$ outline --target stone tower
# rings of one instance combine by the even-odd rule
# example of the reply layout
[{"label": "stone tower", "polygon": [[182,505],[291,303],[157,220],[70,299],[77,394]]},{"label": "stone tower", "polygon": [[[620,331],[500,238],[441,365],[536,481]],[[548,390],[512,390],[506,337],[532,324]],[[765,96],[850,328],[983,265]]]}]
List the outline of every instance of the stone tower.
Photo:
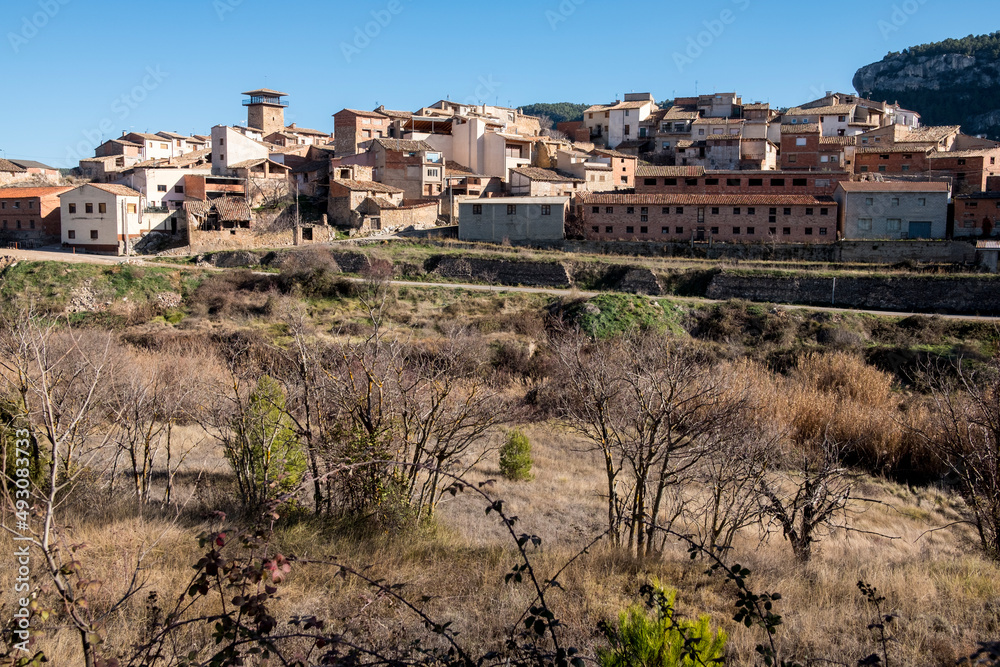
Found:
[{"label": "stone tower", "polygon": [[242,93],[250,98],[243,100],[243,105],[248,108],[248,118],[247,123],[248,127],[260,131],[265,137],[275,132],[285,131],[284,116],[284,110],[287,105],[283,98],[288,94],[268,89],[260,89]]}]

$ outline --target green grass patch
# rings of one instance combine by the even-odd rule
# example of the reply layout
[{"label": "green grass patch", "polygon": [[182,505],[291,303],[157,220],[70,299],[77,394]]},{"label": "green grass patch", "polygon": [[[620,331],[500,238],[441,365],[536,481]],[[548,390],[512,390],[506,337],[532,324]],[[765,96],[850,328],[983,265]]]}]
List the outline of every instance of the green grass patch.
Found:
[{"label": "green grass patch", "polygon": [[656,300],[642,296],[619,294],[603,294],[589,300],[575,303],[569,306],[566,311],[567,318],[579,325],[582,330],[589,335],[599,339],[606,339],[633,330],[651,330],[661,332],[669,332],[680,335],[686,333],[680,323],[682,312],[676,305],[664,300]]}]

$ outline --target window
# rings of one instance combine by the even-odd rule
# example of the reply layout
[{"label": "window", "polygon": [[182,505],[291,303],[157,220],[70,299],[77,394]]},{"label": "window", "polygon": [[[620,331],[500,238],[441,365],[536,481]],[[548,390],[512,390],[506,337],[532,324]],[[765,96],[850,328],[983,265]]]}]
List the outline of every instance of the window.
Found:
[{"label": "window", "polygon": [[664,142],[662,142],[662,149],[666,150],[670,148],[670,142],[666,141]]},{"label": "window", "polygon": [[734,207],[733,210],[733,214],[736,215],[740,215],[741,213],[741,208],[739,207]]},{"label": "window", "polygon": [[908,165],[902,165],[901,170],[903,172],[909,172],[910,170],[910,166]]},{"label": "window", "polygon": [[926,206],[926,198],[919,198],[917,201],[917,205],[921,207]]},{"label": "window", "polygon": [[542,205],[541,208],[541,215],[546,216],[552,215],[551,214],[551,205]]},{"label": "window", "polygon": [[874,199],[870,197],[869,197],[865,199],[865,204],[868,206],[872,206],[874,202]]},{"label": "window", "polygon": [[180,185],[176,185],[174,188],[174,192],[180,194],[184,193],[184,186]]},{"label": "window", "polygon": [[640,214],[643,215],[647,215],[648,213],[648,208],[646,207],[642,207],[640,210]]},{"label": "window", "polygon": [[892,232],[896,232],[900,231],[901,227],[901,219],[887,219],[887,230]]},{"label": "window", "polygon": [[763,178],[752,178],[748,180],[748,186],[753,187],[761,187],[763,184]]},{"label": "window", "polygon": [[817,188],[824,188],[830,186],[830,179],[816,179],[813,185]]},{"label": "window", "polygon": [[675,233],[678,234],[683,234],[684,232],[684,228],[682,227],[675,227]]},{"label": "window", "polygon": [[608,214],[613,214],[614,212],[614,208],[612,207],[606,207],[605,209],[605,213]]},{"label": "window", "polygon": [[719,179],[717,178],[706,178],[704,184],[707,186],[711,185],[712,186],[718,185],[719,183]]},{"label": "window", "polygon": [[608,234],[612,234],[613,232],[613,226],[606,226],[605,231]]},{"label": "window", "polygon": [[840,116],[838,116],[838,122],[842,122],[840,123],[846,122],[846,116],[842,115]]},{"label": "window", "polygon": [[677,184],[677,179],[675,178],[665,178],[664,181],[664,185],[667,186],[676,186]]},{"label": "window", "polygon": [[806,215],[810,216],[814,215],[814,209],[812,208],[806,208]]},{"label": "window", "polygon": [[957,164],[962,166],[966,165],[966,160],[964,159],[958,159],[957,162]]},{"label": "window", "polygon": [[630,127],[629,125],[625,125],[624,130],[624,134],[626,135],[630,135]]},{"label": "window", "polygon": [[35,221],[33,220],[32,219],[29,223],[29,226],[31,230],[35,229]]},{"label": "window", "polygon": [[785,187],[785,179],[781,178],[773,178],[769,180],[772,187]]},{"label": "window", "polygon": [[76,235],[75,230],[68,230],[67,235],[68,235],[68,239],[72,239],[71,240],[76,238]]},{"label": "window", "polygon": [[827,208],[821,208],[820,211],[820,215],[825,216],[829,214],[829,209]]},{"label": "window", "polygon": [[16,227],[19,231],[21,228],[21,222],[22,221],[18,220],[16,222]]},{"label": "window", "polygon": [[21,205],[19,201],[17,202],[13,202],[13,208],[16,209],[20,209],[21,207]]},{"label": "window", "polygon": [[654,178],[645,178],[644,181],[644,185],[649,186],[655,186],[656,184],[656,179]]},{"label": "window", "polygon": [[878,171],[883,173],[887,171],[887,167],[885,165],[881,165],[878,167]]},{"label": "window", "polygon": [[803,178],[797,178],[793,180],[793,187],[807,187],[808,183],[807,179]]},{"label": "window", "polygon": [[790,216],[792,213],[792,209],[790,208],[784,208],[783,211],[783,215],[788,216]]},{"label": "window", "polygon": [[628,177],[626,176],[622,176],[621,179],[621,183],[623,184],[627,184],[628,182]]},{"label": "window", "polygon": [[802,137],[798,137],[800,138],[796,138],[796,146],[805,146],[807,142],[806,138]]},{"label": "window", "polygon": [[812,235],[813,231],[813,228],[808,227],[803,231],[805,231],[805,235]]},{"label": "window", "polygon": [[516,209],[517,209],[516,205],[507,205],[507,215],[515,215],[516,213]]},{"label": "window", "polygon": [[819,235],[825,236],[826,234],[827,236],[827,229],[826,227],[823,227],[819,228]]},{"label": "window", "polygon": [[728,178],[727,181],[727,186],[732,187],[740,187],[741,183],[741,178]]},{"label": "window", "polygon": [[662,211],[661,211],[663,215],[669,215],[670,213],[670,207],[662,207]]},{"label": "window", "polygon": [[626,229],[626,233],[629,234],[633,234],[634,232],[634,227],[632,226],[627,226]]},{"label": "window", "polygon": [[640,216],[640,221],[643,222],[648,222],[648,215],[643,214],[641,215]]},{"label": "window", "polygon": [[679,215],[684,213],[684,208],[682,207],[676,207],[675,212],[675,213]]},{"label": "window", "polygon": [[93,203],[86,203],[85,206],[85,213],[92,214],[94,211],[93,207]]},{"label": "window", "polygon": [[797,161],[797,155],[793,154],[789,155],[788,160],[791,163],[796,163]]},{"label": "window", "polygon": [[640,233],[643,234],[647,234],[648,232],[648,227],[644,226],[640,227]]},{"label": "window", "polygon": [[435,178],[439,177],[439,169],[435,168],[433,169],[428,169],[427,174],[428,178]]},{"label": "window", "polygon": [[76,205],[75,203],[72,203],[68,204],[68,211],[71,215],[76,213]]},{"label": "window", "polygon": [[755,207],[749,207],[747,210],[747,215],[755,215],[756,213]]},{"label": "window", "polygon": [[165,185],[158,185],[157,187],[157,191],[160,192],[167,192],[167,186]]},{"label": "window", "polygon": [[628,207],[627,208],[626,213],[630,215],[635,213],[635,208],[631,206],[630,206]]},{"label": "window", "polygon": [[107,208],[106,203],[99,203],[98,206],[98,212],[102,214],[106,214],[107,212]]},{"label": "window", "polygon": [[755,233],[755,227],[747,227],[746,230],[746,234],[749,235],[754,235]]},{"label": "window", "polygon": [[859,167],[859,172],[862,173],[866,173],[869,171],[869,167],[865,165],[863,165]]},{"label": "window", "polygon": [[91,240],[97,240],[99,236],[98,230],[91,230],[90,235]]},{"label": "window", "polygon": [[785,235],[790,235],[791,233],[791,228],[789,227],[784,227],[782,231],[782,234]]},{"label": "window", "polygon": [[137,204],[127,204],[126,209],[128,214],[136,214],[137,212]]},{"label": "window", "polygon": [[599,233],[599,226],[595,226],[597,225],[591,227],[592,231],[592,232],[596,234]]},{"label": "window", "polygon": [[777,228],[775,227],[769,227],[769,231],[768,233],[773,236],[777,234]]},{"label": "window", "polygon": [[170,148],[169,144],[165,143],[161,143],[160,146],[160,147],[162,150],[166,150]]},{"label": "window", "polygon": [[712,207],[711,211],[712,215],[719,215],[720,211],[720,208],[718,207]]},{"label": "window", "polygon": [[711,234],[715,235],[719,234],[719,227],[711,227]]},{"label": "window", "polygon": [[691,179],[686,179],[686,185],[689,186],[697,186],[698,184],[698,179],[696,178],[689,178]]},{"label": "window", "polygon": [[474,215],[481,215],[483,210],[482,205],[478,204],[474,204],[473,207],[473,211],[472,211]]},{"label": "window", "polygon": [[897,197],[895,197],[891,199],[891,205],[893,206],[897,206],[897,208],[900,204],[900,199]]},{"label": "window", "polygon": [[872,227],[872,219],[868,218],[858,218],[858,226],[859,230],[864,231],[871,231]]},{"label": "window", "polygon": [[28,207],[29,209],[33,209],[34,207],[34,201],[28,201],[29,205]]},{"label": "window", "polygon": [[661,234],[665,234],[663,235],[669,234],[669,227],[664,226],[664,227],[661,228]]},{"label": "window", "polygon": [[741,228],[739,227],[733,227],[733,234],[736,235],[740,235],[741,231]]}]

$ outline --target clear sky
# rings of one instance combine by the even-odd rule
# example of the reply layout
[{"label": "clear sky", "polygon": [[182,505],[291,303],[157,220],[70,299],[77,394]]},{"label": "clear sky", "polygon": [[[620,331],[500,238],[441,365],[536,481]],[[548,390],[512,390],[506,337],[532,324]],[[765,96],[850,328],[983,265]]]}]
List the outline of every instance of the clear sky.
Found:
[{"label": "clear sky", "polygon": [[122,130],[208,134],[212,125],[245,122],[240,92],[264,86],[290,93],[286,122],[332,132],[332,114],[344,107],[372,109],[379,104],[411,111],[444,98],[516,106],[539,102],[603,103],[629,92],[652,92],[657,100],[716,91],[738,91],[746,101],[769,101],[776,106],[790,106],[820,97],[827,90],[850,92],[855,69],[911,45],[998,30],[996,0],[842,0],[834,3],[768,0],[702,0],[695,2],[640,0],[508,0],[504,2],[432,2],[428,0],[177,0],[148,2],[117,0],[1,0],[0,11],[0,72],[5,98],[0,106],[0,155],[71,167],[103,140],[121,135]]}]

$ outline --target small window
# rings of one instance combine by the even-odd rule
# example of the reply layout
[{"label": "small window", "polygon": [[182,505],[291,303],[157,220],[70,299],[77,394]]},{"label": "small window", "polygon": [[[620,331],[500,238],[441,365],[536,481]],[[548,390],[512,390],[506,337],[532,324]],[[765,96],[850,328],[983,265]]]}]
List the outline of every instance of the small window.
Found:
[{"label": "small window", "polygon": [[605,214],[613,214],[614,212],[614,208],[612,207],[606,207],[605,210]]},{"label": "small window", "polygon": [[755,215],[756,213],[755,207],[751,207],[747,208],[747,215]]},{"label": "small window", "polygon": [[481,215],[483,211],[482,206],[483,205],[478,204],[474,204],[473,207],[473,214],[476,215]]},{"label": "small window", "polygon": [[891,199],[891,205],[894,206],[899,206],[900,204],[900,199],[897,197],[895,197]]},{"label": "small window", "polygon": [[763,184],[763,178],[752,178],[748,180],[748,186],[753,187],[761,187]]},{"label": "small window", "polygon": [[919,198],[917,201],[917,205],[921,207],[926,206],[926,198]]},{"label": "small window", "polygon": [[868,218],[858,218],[858,226],[859,230],[864,231],[871,231],[872,227],[872,219]]},{"label": "small window", "polygon": [[176,185],[174,188],[174,192],[178,194],[183,194],[184,192],[184,186],[180,185]]},{"label": "small window", "polygon": [[613,232],[613,226],[606,226],[605,231],[608,234],[612,234]]},{"label": "small window", "polygon": [[810,216],[814,215],[814,209],[812,208],[806,208],[806,215]]},{"label": "small window", "polygon": [[670,207],[662,207],[661,213],[664,215],[669,215],[670,213]]},{"label": "small window", "polygon": [[35,228],[35,221],[33,220],[32,219],[29,223],[29,225],[30,229],[34,230]]},{"label": "small window", "polygon": [[640,233],[643,234],[647,234],[648,232],[648,228],[647,226],[644,226],[640,227]]},{"label": "small window", "polygon": [[741,213],[741,208],[739,207],[734,207],[733,210],[733,214],[736,215],[740,215]]},{"label": "small window", "polygon": [[825,216],[829,214],[829,209],[827,208],[821,208],[820,210],[820,214],[821,216]]},{"label": "small window", "polygon": [[167,185],[163,184],[157,186],[157,191],[160,192],[167,192]]},{"label": "small window", "polygon": [[96,240],[100,237],[99,236],[98,230],[91,230],[90,235],[91,240]]},{"label": "small window", "polygon": [[812,235],[813,231],[813,228],[808,227],[803,231],[805,231],[805,235]]},{"label": "small window", "polygon": [[698,179],[696,178],[692,178],[690,179],[686,179],[686,184],[687,186],[691,186],[693,187],[698,185]]},{"label": "small window", "polygon": [[599,233],[599,226],[595,226],[597,225],[591,227],[593,233]]},{"label": "small window", "polygon": [[593,206],[592,209],[592,214],[599,214],[600,212],[600,207],[598,206]]},{"label": "small window", "polygon": [[128,214],[136,214],[137,212],[137,205],[135,204],[127,204],[126,209]]},{"label": "small window", "polygon": [[901,219],[887,219],[887,230],[892,232],[896,232],[900,231],[901,227]]},{"label": "small window", "polygon": [[720,208],[718,207],[712,207],[711,211],[712,215],[719,215],[720,211]]},{"label": "small window", "polygon": [[728,178],[727,181],[727,186],[732,187],[740,187],[741,183],[741,178]]},{"label": "small window", "polygon": [[789,155],[788,160],[791,163],[796,163],[797,161],[797,156],[796,154],[793,154]]},{"label": "small window", "polygon": [[684,228],[682,227],[676,227],[675,229],[675,233],[678,234],[683,234],[684,232]]},{"label": "small window", "polygon": [[644,181],[644,185],[649,186],[655,186],[658,179],[654,178],[645,178]]},{"label": "small window", "polygon": [[665,178],[664,181],[664,185],[667,186],[675,186],[679,183],[678,182],[676,178]]},{"label": "small window", "polygon": [[102,214],[108,213],[107,212],[107,208],[106,203],[99,203],[98,206],[98,212]]},{"label": "small window", "polygon": [[719,234],[719,227],[711,227],[711,234],[715,235]]},{"label": "small window", "polygon": [[746,230],[746,234],[749,235],[754,235],[755,233],[755,227],[747,227]]},{"label": "small window", "polygon": [[862,173],[866,173],[869,171],[869,167],[865,165],[863,165],[859,167],[859,172]]},{"label": "small window", "polygon": [[791,228],[789,227],[784,227],[782,232],[784,236],[785,235],[790,235],[791,233]]},{"label": "small window", "polygon": [[661,234],[665,234],[663,235],[669,234],[669,227],[664,226],[664,227],[661,228]]},{"label": "small window", "polygon": [[68,204],[68,211],[71,215],[76,213],[76,205],[75,203],[72,203]]},{"label": "small window", "polygon": [[631,215],[635,213],[635,208],[630,206],[631,207],[627,207],[626,213]]},{"label": "small window", "polygon": [[515,205],[507,205],[507,215],[515,215],[517,210],[517,206]]},{"label": "small window", "polygon": [[633,234],[634,232],[634,227],[632,226],[627,226],[626,229],[626,233],[629,234]]},{"label": "small window", "polygon": [[777,233],[777,228],[775,227],[769,227],[769,231],[768,233],[773,236],[775,236]]},{"label": "small window", "polygon": [[826,227],[823,227],[819,228],[819,235],[825,236],[826,234],[827,236],[827,229]]},{"label": "small window", "polygon": [[552,215],[551,214],[551,205],[542,205],[541,208],[541,215],[546,216]]},{"label": "small window", "polygon": [[808,183],[807,179],[803,178],[797,178],[793,180],[793,187],[807,187]]},{"label": "small window", "polygon": [[805,137],[798,137],[800,138],[796,138],[796,146],[806,146],[807,141]]},{"label": "small window", "polygon": [[85,213],[91,214],[94,212],[93,203],[86,203],[85,206]]},{"label": "small window", "polygon": [[679,215],[684,213],[684,208],[682,207],[676,207],[675,212],[675,213]]},{"label": "small window", "polygon": [[878,167],[878,171],[883,173],[887,171],[887,167],[885,165],[881,165]]},{"label": "small window", "polygon": [[76,238],[76,234],[75,230],[68,230],[67,235],[68,235],[68,239],[72,239],[71,240]]},{"label": "small window", "polygon": [[706,178],[704,182],[705,186],[714,186],[718,185],[720,181],[719,180],[718,178]]},{"label": "small window", "polygon": [[733,234],[736,235],[740,235],[741,233],[741,228],[739,227],[733,227]]},{"label": "small window", "polygon": [[770,185],[773,187],[785,187],[785,179],[781,178],[772,178],[770,181]]}]

